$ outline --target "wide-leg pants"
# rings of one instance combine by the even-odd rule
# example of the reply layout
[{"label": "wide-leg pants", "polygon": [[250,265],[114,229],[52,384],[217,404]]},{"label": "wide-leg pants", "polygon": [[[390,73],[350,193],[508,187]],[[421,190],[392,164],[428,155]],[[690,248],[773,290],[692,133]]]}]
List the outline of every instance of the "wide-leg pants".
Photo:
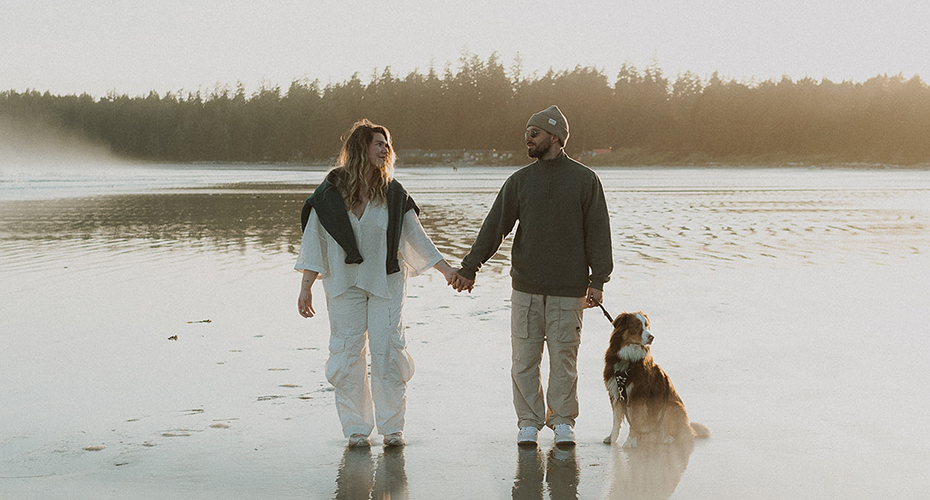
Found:
[{"label": "wide-leg pants", "polygon": [[[381,298],[354,286],[336,297],[326,296],[331,330],[329,357],[326,366],[326,379],[334,386],[336,408],[346,437],[356,434],[369,435],[376,424],[379,433],[385,435],[402,431],[405,423],[406,387],[415,370],[413,361],[407,352],[402,315],[405,292],[403,285],[401,290],[395,290],[391,299]],[[369,348],[371,353],[371,369],[370,386],[366,355]]]},{"label": "wide-leg pants", "polygon": [[[512,295],[512,371],[513,400],[520,428],[530,426],[540,429],[545,425],[551,427],[560,424],[574,425],[579,409],[577,394],[577,361],[584,306],[584,297],[565,297],[531,294],[513,290]],[[548,387],[544,398],[540,371],[544,345],[548,346],[549,360],[549,372]]]}]

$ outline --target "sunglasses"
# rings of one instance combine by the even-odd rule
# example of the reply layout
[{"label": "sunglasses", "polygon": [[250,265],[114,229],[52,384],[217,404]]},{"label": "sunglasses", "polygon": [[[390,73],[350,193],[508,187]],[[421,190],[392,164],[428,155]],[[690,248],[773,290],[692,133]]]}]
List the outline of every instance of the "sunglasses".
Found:
[{"label": "sunglasses", "polygon": [[539,129],[534,128],[525,132],[525,137],[528,138],[535,138],[541,134],[543,133],[543,131]]}]

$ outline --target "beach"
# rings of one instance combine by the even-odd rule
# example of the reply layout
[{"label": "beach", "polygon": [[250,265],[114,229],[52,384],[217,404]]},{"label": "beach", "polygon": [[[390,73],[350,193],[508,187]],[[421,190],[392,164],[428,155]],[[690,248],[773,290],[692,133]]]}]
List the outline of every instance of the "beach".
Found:
[{"label": "beach", "polygon": [[[79,173],[33,176],[20,170],[0,179],[0,499],[88,498],[515,498],[925,498],[930,488],[930,431],[925,425],[930,377],[930,171],[796,168],[599,168],[610,208],[615,270],[604,291],[609,312],[645,310],[652,322],[654,360],[669,374],[692,420],[706,425],[713,435],[690,450],[635,452],[601,443],[612,427],[610,409],[601,374],[610,326],[598,308],[586,311],[579,357],[579,415],[575,449],[554,448],[551,430],[542,430],[538,450],[518,450],[510,380],[509,240],[481,272],[473,293],[456,294],[436,271],[409,279],[404,317],[416,373],[409,385],[405,448],[386,451],[374,435],[371,450],[347,450],[324,371],[329,331],[322,286],[314,287],[315,319],[296,314],[299,275],[293,269],[300,237],[299,208],[326,170],[114,166],[97,177]],[[513,168],[399,168],[397,175],[420,205],[426,231],[453,266],[465,255],[501,183]]]}]

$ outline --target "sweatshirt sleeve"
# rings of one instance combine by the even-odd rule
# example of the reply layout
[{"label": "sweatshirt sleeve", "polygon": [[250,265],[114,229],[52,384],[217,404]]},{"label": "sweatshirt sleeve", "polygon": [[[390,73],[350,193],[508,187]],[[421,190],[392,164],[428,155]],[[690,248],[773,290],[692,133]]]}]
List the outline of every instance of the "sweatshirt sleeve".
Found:
[{"label": "sweatshirt sleeve", "polygon": [[606,200],[602,185],[598,177],[594,175],[588,205],[585,213],[584,226],[586,257],[591,271],[590,282],[590,287],[603,291],[603,284],[609,281],[613,266],[612,247],[609,216]]},{"label": "sweatshirt sleeve", "polygon": [[474,280],[478,269],[497,252],[503,241],[513,228],[519,216],[516,183],[512,175],[504,184],[482,225],[469,253],[463,259],[460,274],[467,279]]}]

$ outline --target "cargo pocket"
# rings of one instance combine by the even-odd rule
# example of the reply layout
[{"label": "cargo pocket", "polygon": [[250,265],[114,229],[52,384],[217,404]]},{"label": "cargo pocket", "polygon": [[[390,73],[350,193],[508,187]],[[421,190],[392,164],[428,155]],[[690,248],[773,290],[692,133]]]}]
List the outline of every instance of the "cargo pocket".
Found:
[{"label": "cargo pocket", "polygon": [[512,307],[511,322],[511,328],[512,336],[525,339],[529,337],[529,316],[532,296],[529,294],[513,290],[511,300]]},{"label": "cargo pocket", "polygon": [[345,350],[346,339],[330,336],[329,357],[326,363],[325,372],[326,379],[335,387],[340,386],[340,383],[344,381],[346,377],[349,361],[346,357],[346,348]]},{"label": "cargo pocket", "polygon": [[583,297],[559,297],[560,304],[558,328],[557,338],[558,342],[566,344],[580,344],[580,339],[585,298]]},{"label": "cargo pocket", "polygon": [[415,372],[415,365],[412,358],[404,347],[395,347],[393,355],[395,364],[402,380],[405,383],[409,382],[412,378]]}]

